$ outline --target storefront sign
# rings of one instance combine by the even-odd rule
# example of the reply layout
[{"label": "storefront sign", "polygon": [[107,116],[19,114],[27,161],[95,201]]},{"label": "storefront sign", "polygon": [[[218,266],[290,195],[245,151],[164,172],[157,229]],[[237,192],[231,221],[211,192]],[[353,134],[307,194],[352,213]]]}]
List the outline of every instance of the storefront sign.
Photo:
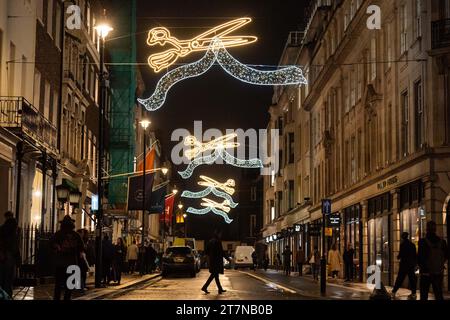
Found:
[{"label": "storefront sign", "polygon": [[300,224],[294,224],[294,231],[297,232],[303,232],[304,230],[304,226]]},{"label": "storefront sign", "polygon": [[91,202],[91,210],[94,211],[98,211],[98,195],[92,195]]},{"label": "storefront sign", "polygon": [[333,234],[333,228],[328,227],[326,228],[325,229],[325,234],[326,236],[331,237]]},{"label": "storefront sign", "polygon": [[382,190],[389,186],[390,186],[397,183],[398,181],[398,177],[396,176],[394,176],[377,184],[377,186],[378,190]]},{"label": "storefront sign", "polygon": [[326,215],[330,215],[331,213],[331,200],[329,199],[323,199],[322,202],[322,213]]},{"label": "storefront sign", "polygon": [[332,214],[327,217],[328,225],[330,227],[336,227],[340,226],[340,221],[341,219],[339,214]]}]

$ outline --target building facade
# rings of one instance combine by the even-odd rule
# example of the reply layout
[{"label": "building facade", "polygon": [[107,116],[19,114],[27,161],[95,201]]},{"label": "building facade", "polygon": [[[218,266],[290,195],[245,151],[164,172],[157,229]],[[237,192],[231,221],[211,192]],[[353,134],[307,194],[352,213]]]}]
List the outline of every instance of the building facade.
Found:
[{"label": "building facade", "polygon": [[[367,266],[376,265],[381,269],[383,283],[392,285],[398,266],[397,256],[401,232],[408,231],[415,245],[425,234],[425,223],[433,219],[438,225],[438,233],[448,241],[448,208],[450,189],[450,141],[449,137],[450,113],[448,72],[449,36],[449,2],[440,0],[426,1],[357,1],[345,0],[341,1],[313,1],[310,15],[301,43],[289,43],[280,63],[293,62],[303,66],[307,72],[309,85],[298,88],[275,89],[269,127],[282,129],[280,139],[282,167],[279,173],[265,179],[265,222],[264,235],[272,254],[287,244],[294,250],[301,244],[308,256],[316,246],[321,252],[321,229],[316,227],[322,223],[322,199],[332,199],[332,213],[340,218],[339,223],[326,230],[326,251],[336,242],[342,252],[348,242],[356,249],[354,263],[359,280],[365,281]],[[367,23],[367,7],[374,4],[381,8],[381,29],[369,29]]]}]

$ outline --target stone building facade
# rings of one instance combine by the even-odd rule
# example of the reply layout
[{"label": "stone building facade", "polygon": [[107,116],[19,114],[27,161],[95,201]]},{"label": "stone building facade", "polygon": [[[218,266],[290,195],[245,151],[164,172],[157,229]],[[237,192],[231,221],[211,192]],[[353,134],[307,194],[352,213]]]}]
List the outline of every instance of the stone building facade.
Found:
[{"label": "stone building facade", "polygon": [[[439,234],[448,240],[448,223],[450,192],[450,106],[449,95],[450,3],[438,0],[372,1],[345,0],[341,1],[313,1],[308,22],[301,41],[293,41],[291,35],[280,63],[303,65],[308,75],[308,87],[276,88],[270,112],[271,120],[268,127],[280,129],[281,171],[265,179],[264,226],[263,233],[272,257],[287,244],[295,251],[301,243],[308,256],[316,246],[321,252],[322,231],[316,225],[322,223],[322,199],[332,199],[332,213],[340,217],[339,224],[326,230],[326,250],[336,243],[342,252],[346,244],[351,243],[355,249],[355,270],[360,281],[365,281],[367,267],[372,264],[380,267],[384,284],[392,284],[398,267],[397,255],[399,248],[401,232],[408,231],[414,244],[425,235],[425,221],[437,221]],[[370,29],[367,25],[369,5],[378,5],[381,10],[381,29]]]}]

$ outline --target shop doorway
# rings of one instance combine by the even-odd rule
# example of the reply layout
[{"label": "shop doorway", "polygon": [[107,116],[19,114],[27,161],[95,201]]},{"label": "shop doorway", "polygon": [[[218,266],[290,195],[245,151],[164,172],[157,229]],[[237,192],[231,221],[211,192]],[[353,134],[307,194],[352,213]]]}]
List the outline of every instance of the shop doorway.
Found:
[{"label": "shop doorway", "polygon": [[4,159],[0,159],[0,175],[2,182],[1,184],[0,182],[0,225],[4,223],[4,212],[8,211],[10,209],[9,206],[9,189],[10,183],[9,164],[8,162],[3,160]]}]

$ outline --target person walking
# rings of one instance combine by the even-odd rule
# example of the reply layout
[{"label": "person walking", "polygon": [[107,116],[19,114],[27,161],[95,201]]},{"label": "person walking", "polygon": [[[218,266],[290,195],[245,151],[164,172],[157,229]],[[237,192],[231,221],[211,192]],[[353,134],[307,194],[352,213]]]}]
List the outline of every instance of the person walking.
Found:
[{"label": "person walking", "polygon": [[264,254],[264,258],[263,265],[264,271],[267,271],[269,263],[269,259],[268,250],[266,249]]},{"label": "person walking", "polygon": [[13,216],[12,212],[7,211],[5,215],[6,220],[0,228],[0,288],[4,290],[12,299],[13,295],[13,285],[16,274],[17,267],[20,266],[21,261],[21,257],[19,249],[18,228],[17,220]]},{"label": "person walking", "polygon": [[116,244],[114,247],[114,252],[112,268],[113,272],[114,280],[118,283],[116,284],[120,285],[123,266],[125,260],[126,252],[126,251],[122,238],[118,237]]},{"label": "person walking", "polygon": [[78,265],[84,251],[84,245],[80,235],[75,231],[75,221],[67,214],[60,223],[60,230],[56,232],[50,241],[50,245],[55,251],[55,277],[54,300],[60,300],[62,291],[64,289],[64,300],[70,300],[72,295],[73,289],[67,287],[67,281],[69,274],[66,272],[69,266]]},{"label": "person walking", "polygon": [[113,259],[114,257],[114,247],[108,235],[105,235],[103,240],[102,241],[102,254],[103,276],[103,284],[105,285],[109,285],[112,279],[112,274],[111,272]]},{"label": "person walking", "polygon": [[400,262],[398,274],[391,294],[393,299],[396,299],[396,294],[398,290],[401,286],[406,276],[408,276],[409,285],[410,287],[411,293],[408,297],[409,300],[416,300],[416,287],[417,281],[415,273],[417,264],[417,257],[416,248],[414,244],[408,239],[409,235],[407,232],[402,232],[401,237],[402,241],[400,246],[400,250],[397,258]]},{"label": "person walking", "polygon": [[419,240],[418,261],[420,276],[420,300],[428,300],[430,285],[432,286],[434,294],[436,300],[443,300],[443,278],[445,266],[445,263],[448,259],[448,250],[446,241],[436,235],[436,223],[433,221],[428,221],[427,226],[426,237]]},{"label": "person walking", "polygon": [[320,268],[320,255],[318,250],[317,247],[316,247],[313,252],[309,261],[310,265],[311,265],[311,269],[313,277],[313,280],[317,281],[318,279],[318,275]]},{"label": "person walking", "polygon": [[291,274],[291,264],[292,252],[289,247],[290,246],[285,246],[285,249],[282,254],[283,256],[283,263],[285,275],[288,276]]},{"label": "person walking", "polygon": [[300,245],[299,247],[296,254],[296,262],[298,269],[299,276],[302,276],[303,274],[303,266],[305,262],[305,253]]},{"label": "person walking", "polygon": [[77,232],[80,236],[83,242],[83,251],[79,260],[78,266],[80,267],[81,277],[81,290],[85,291],[86,287],[87,273],[88,273],[90,266],[88,261],[86,252],[87,252],[88,237],[88,233],[86,229],[81,229],[77,230]]},{"label": "person walking", "polygon": [[353,276],[354,262],[353,263],[354,255],[354,250],[350,241],[344,251],[343,258],[345,273],[345,282],[353,281],[354,275]]},{"label": "person walking", "polygon": [[341,256],[337,248],[337,244],[333,244],[331,249],[328,253],[328,264],[330,265],[330,269],[332,276],[332,278],[338,278],[341,267],[342,261]]},{"label": "person walking", "polygon": [[252,255],[251,256],[252,258],[253,270],[256,270],[257,266],[257,255],[256,251],[253,251]]},{"label": "person walking", "polygon": [[155,266],[155,262],[157,254],[156,250],[153,248],[152,243],[148,243],[148,244],[145,248],[145,266],[144,271],[145,269],[145,274],[148,274],[153,272]]},{"label": "person walking", "polygon": [[277,251],[274,258],[274,260],[276,271],[280,271],[279,270],[282,264],[281,259],[281,257],[279,253]]},{"label": "person walking", "polygon": [[136,262],[138,258],[139,249],[137,245],[136,244],[136,240],[133,240],[132,244],[128,247],[127,252],[127,258],[129,265],[129,273],[132,274],[135,272],[136,268]]},{"label": "person walking", "polygon": [[208,266],[210,275],[206,282],[201,289],[205,294],[209,294],[208,287],[214,278],[218,289],[219,295],[227,291],[222,288],[220,281],[219,274],[224,274],[224,264],[223,262],[224,258],[228,261],[230,261],[230,258],[224,254],[224,253],[221,241],[222,232],[219,230],[214,230],[214,236],[208,243],[205,252],[208,257]]}]

